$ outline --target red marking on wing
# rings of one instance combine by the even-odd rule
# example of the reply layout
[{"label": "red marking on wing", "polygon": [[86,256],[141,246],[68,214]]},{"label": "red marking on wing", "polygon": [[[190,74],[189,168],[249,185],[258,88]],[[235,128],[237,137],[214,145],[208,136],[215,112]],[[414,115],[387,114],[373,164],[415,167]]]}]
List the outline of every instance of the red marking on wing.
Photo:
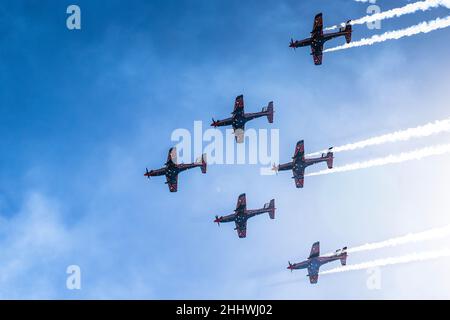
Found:
[{"label": "red marking on wing", "polygon": [[172,179],[169,179],[166,175],[166,178],[170,193],[171,192],[177,192],[178,178],[178,176]]},{"label": "red marking on wing", "polygon": [[242,206],[246,207],[246,195],[245,193],[240,195],[237,201],[236,208],[240,208]]},{"label": "red marking on wing", "polygon": [[295,178],[295,183],[297,188],[303,188],[304,184],[304,180],[303,176],[302,178],[297,178],[299,177]]},{"label": "red marking on wing", "polygon": [[323,34],[323,20],[322,13],[320,13],[315,16],[313,27],[313,32],[315,33],[319,32],[317,33]]},{"label": "red marking on wing", "polygon": [[319,278],[318,274],[316,275],[310,275],[309,277],[311,285],[312,284],[316,284],[318,281],[318,276]]},{"label": "red marking on wing", "polygon": [[310,258],[318,257],[320,254],[320,244],[319,242],[315,242],[312,246],[310,253],[309,259]]},{"label": "red marking on wing", "polygon": [[241,238],[246,238],[246,229],[237,229],[238,237]]},{"label": "red marking on wing", "polygon": [[296,158],[300,156],[303,157],[304,151],[304,141],[302,140],[298,142],[297,143],[296,148],[294,154],[294,158]]},{"label": "red marking on wing", "polygon": [[237,111],[239,109],[243,109],[244,107],[244,102],[243,95],[241,95],[236,98],[234,107],[234,111]]},{"label": "red marking on wing", "polygon": [[322,63],[322,57],[323,55],[321,54],[319,55],[313,55],[314,63],[316,65],[321,65]]}]

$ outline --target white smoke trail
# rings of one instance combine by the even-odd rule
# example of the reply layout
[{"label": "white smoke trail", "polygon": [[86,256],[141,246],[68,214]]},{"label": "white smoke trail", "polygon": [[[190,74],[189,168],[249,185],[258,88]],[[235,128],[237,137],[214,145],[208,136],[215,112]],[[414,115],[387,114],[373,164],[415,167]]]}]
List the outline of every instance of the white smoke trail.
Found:
[{"label": "white smoke trail", "polygon": [[324,52],[330,52],[352,48],[357,47],[372,45],[376,43],[383,42],[389,40],[394,40],[422,33],[428,33],[432,31],[445,28],[450,26],[450,16],[443,18],[438,18],[431,21],[425,22],[403,29],[392,31],[390,31],[380,35],[375,35],[369,38],[364,38],[358,41],[347,43],[343,45],[328,49],[324,50]]},{"label": "white smoke trail", "polygon": [[320,272],[320,275],[337,273],[351,271],[360,270],[377,267],[399,264],[435,259],[445,257],[450,257],[450,249],[443,249],[441,250],[431,251],[418,253],[414,253],[402,256],[380,259],[362,263],[340,267],[335,268],[327,271]]},{"label": "white smoke trail", "polygon": [[[370,22],[379,21],[386,19],[403,16],[403,15],[408,14],[414,13],[418,11],[424,11],[442,6],[450,8],[450,0],[425,0],[423,1],[419,1],[414,3],[408,4],[402,7],[389,10],[365,16],[361,18],[353,20],[349,23],[352,25],[356,25],[365,24]],[[334,30],[341,26],[341,27],[345,27],[346,23],[342,23],[341,25],[335,25],[330,27],[324,28],[324,31]]]},{"label": "white smoke trail", "polygon": [[[350,151],[376,145],[387,143],[397,142],[402,141],[406,141],[413,138],[425,137],[444,132],[450,132],[450,118],[446,119],[437,121],[416,127],[398,131],[391,133],[371,138],[354,143],[344,145],[333,148],[334,153],[345,151]],[[309,156],[317,156],[323,153],[327,153],[327,150],[323,150],[306,155]]]},{"label": "white smoke trail", "polygon": [[[390,239],[383,241],[373,243],[369,243],[359,246],[347,249],[346,251],[349,253],[353,253],[365,251],[368,251],[385,248],[412,243],[417,243],[423,241],[425,241],[442,238],[446,237],[450,235],[450,225],[448,225],[443,227],[435,228],[425,231],[416,233],[412,233],[402,236]],[[335,253],[329,253],[324,256],[330,256]]]},{"label": "white smoke trail", "polygon": [[415,150],[410,152],[406,152],[395,155],[390,155],[386,157],[382,158],[378,158],[362,162],[358,162],[331,169],[323,170],[314,173],[306,174],[306,176],[315,176],[328,174],[340,172],[345,172],[374,167],[381,166],[389,164],[401,163],[406,161],[415,160],[419,160],[427,157],[449,153],[450,153],[450,143],[445,145],[438,145],[421,149]]}]

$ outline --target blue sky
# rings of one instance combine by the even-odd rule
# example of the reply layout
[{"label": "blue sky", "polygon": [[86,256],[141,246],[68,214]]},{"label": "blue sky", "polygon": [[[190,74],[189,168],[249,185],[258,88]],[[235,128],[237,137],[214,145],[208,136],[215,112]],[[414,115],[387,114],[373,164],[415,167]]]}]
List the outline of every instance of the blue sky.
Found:
[{"label": "blue sky", "polygon": [[[449,259],[444,259],[382,268],[382,290],[367,290],[365,271],[322,276],[317,286],[310,286],[303,272],[287,272],[287,260],[298,261],[307,257],[312,243],[320,239],[323,252],[379,240],[448,224],[448,183],[450,176],[448,155],[402,164],[306,179],[304,190],[297,190],[288,173],[275,176],[259,176],[259,165],[211,166],[205,176],[196,171],[180,175],[178,194],[169,194],[163,178],[147,181],[142,175],[146,167],[158,168],[165,160],[174,128],[193,128],[194,120],[206,121],[230,113],[236,95],[244,93],[247,110],[256,110],[273,99],[276,112],[273,128],[280,129],[281,161],[290,160],[296,142],[303,138],[309,152],[448,117],[449,52],[448,29],[374,45],[326,54],[321,68],[313,65],[308,49],[293,51],[287,47],[291,37],[299,39],[308,35],[315,14],[322,11],[326,26],[365,15],[367,5],[348,0],[280,1],[76,1],[82,12],[82,31],[69,31],[65,25],[67,6],[74,2],[50,1],[10,1],[0,6],[0,248],[0,298],[56,298],[241,299],[312,299],[449,298]],[[275,197],[278,217],[273,221],[264,216],[249,220],[247,240],[238,239],[231,225],[216,226],[212,222],[214,216],[232,212],[238,195],[246,191],[249,208],[257,208]],[[336,165],[449,141],[446,135],[337,155]],[[439,9],[384,21],[381,30],[374,31],[358,25],[354,29],[354,39],[407,26],[448,14],[448,10]],[[348,263],[352,263],[447,245],[444,241],[349,256]],[[82,267],[82,291],[66,290],[66,267],[73,264]],[[383,11],[397,6],[399,1],[378,1]],[[251,122],[253,128],[269,128],[265,120]],[[325,44],[329,47],[343,43],[341,38]]]}]

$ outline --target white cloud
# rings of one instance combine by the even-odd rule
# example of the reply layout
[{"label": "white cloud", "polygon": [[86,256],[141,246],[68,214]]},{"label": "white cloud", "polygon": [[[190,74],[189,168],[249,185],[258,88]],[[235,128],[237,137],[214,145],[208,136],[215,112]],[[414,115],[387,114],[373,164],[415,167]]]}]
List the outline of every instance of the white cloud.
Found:
[{"label": "white cloud", "polygon": [[0,252],[0,295],[4,298],[13,298],[53,297],[55,293],[55,286],[50,282],[56,275],[48,273],[45,267],[50,265],[63,255],[66,250],[70,249],[71,241],[70,234],[67,229],[61,222],[58,216],[58,205],[39,193],[30,193],[26,198],[22,207],[19,211],[10,218],[2,218],[0,233],[0,244],[2,248]]}]

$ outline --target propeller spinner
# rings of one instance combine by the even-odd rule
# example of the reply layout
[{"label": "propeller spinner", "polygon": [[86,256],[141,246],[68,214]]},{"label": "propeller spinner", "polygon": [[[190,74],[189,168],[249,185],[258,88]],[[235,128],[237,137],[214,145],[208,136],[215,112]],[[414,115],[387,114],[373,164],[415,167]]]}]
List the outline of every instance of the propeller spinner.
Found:
[{"label": "propeller spinner", "polygon": [[288,269],[290,269],[292,273],[293,270],[293,263],[292,265],[290,261],[288,261],[288,266],[289,264]]},{"label": "propeller spinner", "polygon": [[214,120],[214,118],[212,118],[212,124],[210,124],[214,127],[218,127],[218,125],[219,121]]},{"label": "propeller spinner", "polygon": [[275,162],[272,167],[272,170],[275,171],[276,174],[278,174],[278,168],[279,170],[278,166],[275,165]]},{"label": "propeller spinner", "polygon": [[295,50],[296,49],[294,40],[291,38],[290,45],[289,46]]}]

